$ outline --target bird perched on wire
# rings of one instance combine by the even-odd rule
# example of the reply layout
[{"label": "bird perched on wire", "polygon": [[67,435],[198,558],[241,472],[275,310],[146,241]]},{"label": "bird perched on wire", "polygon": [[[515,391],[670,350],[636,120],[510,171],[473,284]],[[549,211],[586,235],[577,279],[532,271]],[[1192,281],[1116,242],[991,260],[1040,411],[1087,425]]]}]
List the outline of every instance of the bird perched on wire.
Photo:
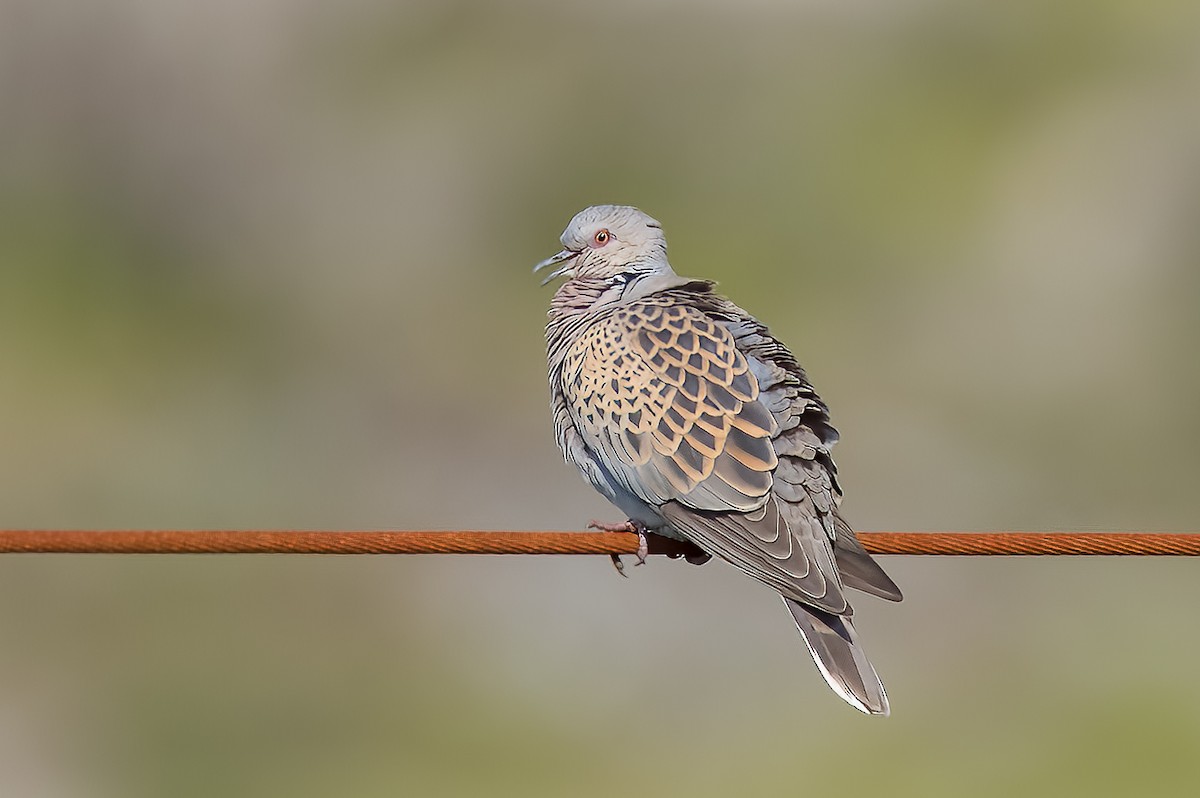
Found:
[{"label": "bird perched on wire", "polygon": [[632,206],[599,205],[578,212],[561,235],[562,251],[535,266],[535,272],[556,265],[542,284],[565,277],[552,299],[546,331],[551,399],[556,437],[566,459],[629,518],[628,523],[600,526],[636,532],[641,540],[639,562],[645,559],[645,534],[653,533],[687,541],[699,548],[697,562],[713,554],[781,593],[822,675],[837,694],[864,713],[888,715],[886,691],[858,642],[844,588],[853,588],[897,602],[901,591],[862,547],[838,513],[841,492],[830,450],[838,438],[826,408],[791,352],[751,315],[715,292],[713,282],[678,276],[669,263],[665,238],[660,223]]}]

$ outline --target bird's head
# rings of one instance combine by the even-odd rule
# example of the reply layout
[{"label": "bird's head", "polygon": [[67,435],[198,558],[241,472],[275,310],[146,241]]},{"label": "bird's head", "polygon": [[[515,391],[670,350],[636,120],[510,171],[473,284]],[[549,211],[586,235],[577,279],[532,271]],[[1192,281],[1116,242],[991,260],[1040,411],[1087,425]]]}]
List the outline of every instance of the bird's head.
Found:
[{"label": "bird's head", "polygon": [[615,284],[627,283],[642,277],[674,274],[666,258],[666,243],[661,226],[655,219],[631,206],[599,205],[586,208],[575,215],[561,235],[563,250],[534,267],[535,272],[550,266],[561,264],[545,278],[543,285],[562,275],[575,280],[611,281]]}]

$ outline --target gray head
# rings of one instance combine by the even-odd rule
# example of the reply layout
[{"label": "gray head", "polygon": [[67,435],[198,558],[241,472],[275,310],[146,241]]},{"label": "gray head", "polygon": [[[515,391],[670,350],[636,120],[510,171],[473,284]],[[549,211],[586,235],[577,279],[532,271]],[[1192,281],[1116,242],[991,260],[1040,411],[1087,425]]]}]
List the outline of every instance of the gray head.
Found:
[{"label": "gray head", "polygon": [[564,250],[535,266],[535,272],[552,265],[563,264],[546,278],[543,284],[561,276],[583,280],[631,279],[644,276],[673,274],[666,257],[666,243],[660,223],[632,206],[599,205],[589,207],[576,214],[561,235]]}]

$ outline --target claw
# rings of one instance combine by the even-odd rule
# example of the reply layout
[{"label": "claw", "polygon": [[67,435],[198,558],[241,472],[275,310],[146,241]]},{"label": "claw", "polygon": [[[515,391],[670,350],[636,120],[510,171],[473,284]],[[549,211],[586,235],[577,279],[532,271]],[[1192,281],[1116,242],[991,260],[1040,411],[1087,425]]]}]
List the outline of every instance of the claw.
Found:
[{"label": "claw", "polygon": [[634,527],[639,540],[639,544],[636,553],[638,561],[634,566],[645,564],[648,554],[648,541],[645,528],[642,525],[631,522]]},{"label": "claw", "polygon": [[[606,523],[591,519],[587,527],[609,532],[633,533],[638,536],[638,548],[634,555],[638,558],[635,566],[645,564],[648,556],[648,540],[646,536],[647,528],[640,523],[630,520],[619,523]],[[619,574],[624,577],[628,576],[618,554],[611,554],[611,559]]]}]

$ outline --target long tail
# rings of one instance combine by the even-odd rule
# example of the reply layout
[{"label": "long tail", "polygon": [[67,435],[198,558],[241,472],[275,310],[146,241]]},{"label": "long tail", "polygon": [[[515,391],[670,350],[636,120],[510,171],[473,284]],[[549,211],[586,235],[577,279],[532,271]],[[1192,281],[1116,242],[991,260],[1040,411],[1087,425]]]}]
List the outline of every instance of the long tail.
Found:
[{"label": "long tail", "polygon": [[889,704],[883,685],[858,642],[856,633],[849,619],[808,606],[785,597],[784,601],[805,641],[818,668],[832,689],[849,704],[865,714],[889,715]]}]

